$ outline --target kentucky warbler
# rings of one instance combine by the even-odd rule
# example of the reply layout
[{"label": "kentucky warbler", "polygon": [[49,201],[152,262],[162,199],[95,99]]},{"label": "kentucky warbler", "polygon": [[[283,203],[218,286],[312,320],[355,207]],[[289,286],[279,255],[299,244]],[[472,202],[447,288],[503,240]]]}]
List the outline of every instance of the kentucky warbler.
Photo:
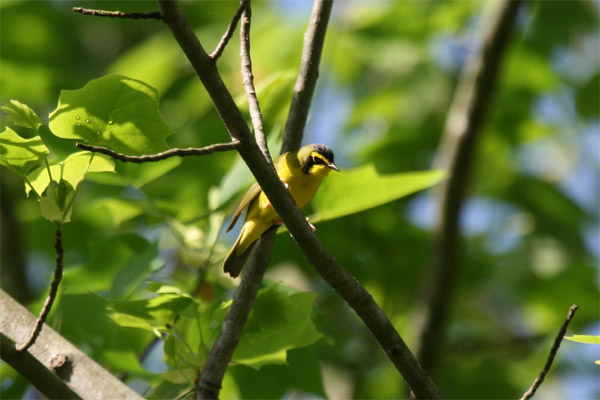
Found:
[{"label": "kentucky warbler", "polygon": [[[322,180],[328,175],[331,170],[340,171],[334,163],[334,156],[332,151],[328,146],[321,144],[311,144],[302,147],[298,152],[288,152],[281,155],[273,162],[279,177],[289,191],[296,204],[301,208],[308,204],[315,195]],[[244,197],[233,215],[231,222],[226,231],[231,230],[244,209],[248,208],[245,222],[235,243],[224,261],[224,271],[229,273],[233,277],[237,277],[241,271],[258,238],[273,225],[281,224],[279,217],[258,184],[254,183]]]}]

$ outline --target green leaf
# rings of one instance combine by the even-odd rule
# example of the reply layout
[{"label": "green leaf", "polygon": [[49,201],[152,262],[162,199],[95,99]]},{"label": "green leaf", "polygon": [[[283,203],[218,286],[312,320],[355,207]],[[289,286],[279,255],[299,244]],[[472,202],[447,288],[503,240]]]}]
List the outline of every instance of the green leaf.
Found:
[{"label": "green leaf", "polygon": [[565,339],[575,342],[591,344],[600,344],[600,336],[584,335],[574,335],[569,337],[565,335]]},{"label": "green leaf", "polygon": [[106,76],[90,81],[82,89],[61,91],[58,107],[50,115],[50,129],[57,137],[84,140],[92,144],[104,146],[126,154],[151,154],[165,150],[167,146],[165,139],[172,131],[158,114],[158,95],[155,89],[142,82],[119,75],[106,75]]},{"label": "green leaf", "polygon": [[0,135],[0,165],[3,165],[11,169],[21,176],[25,176],[30,169],[45,158],[50,153],[39,136],[29,139],[24,139],[18,135],[15,131],[7,127]]},{"label": "green leaf", "polygon": [[312,222],[328,220],[355,213],[379,206],[413,193],[433,186],[446,178],[446,172],[439,170],[381,175],[376,171],[374,165],[370,164],[350,170],[342,170],[339,174],[333,173],[323,182],[320,189],[312,203],[316,214],[310,218]]},{"label": "green leaf", "polygon": [[[84,179],[86,173],[97,172],[114,172],[115,165],[113,160],[109,157],[101,154],[97,154],[86,151],[82,151],[70,155],[61,163],[50,166],[50,172],[54,181],[66,180],[75,189]],[[28,179],[36,193],[41,194],[48,186],[51,181],[46,168],[39,168],[28,174]],[[29,195],[31,188],[26,186],[26,193]]]},{"label": "green leaf", "polygon": [[39,117],[31,108],[24,104],[16,100],[10,100],[10,105],[2,106],[2,110],[8,114],[7,116],[15,125],[33,129],[37,131],[42,124],[42,123]]},{"label": "green leaf", "polygon": [[48,220],[54,223],[63,223],[63,213],[57,202],[57,199],[55,185],[50,185],[48,189],[44,195],[40,197],[40,206],[43,217]]},{"label": "green leaf", "polygon": [[312,308],[316,293],[298,293],[288,294],[277,284],[268,287],[260,291],[248,320],[247,325],[240,338],[238,346],[232,358],[232,362],[252,367],[257,369],[266,364],[286,364],[287,351],[294,348],[305,347],[319,340],[322,336],[317,330],[311,319]]},{"label": "green leaf", "polygon": [[118,325],[137,328],[148,330],[163,329],[175,323],[175,317],[193,302],[192,297],[184,296],[180,293],[165,293],[151,299],[130,301],[128,300],[111,300],[111,306],[110,308],[113,312],[110,316]]},{"label": "green leaf", "polygon": [[49,185],[45,193],[40,198],[40,205],[43,217],[55,223],[66,223],[70,222],[72,213],[72,207],[69,206],[72,202],[75,195],[75,191],[69,183],[63,180],[58,183],[53,181],[53,184]]}]

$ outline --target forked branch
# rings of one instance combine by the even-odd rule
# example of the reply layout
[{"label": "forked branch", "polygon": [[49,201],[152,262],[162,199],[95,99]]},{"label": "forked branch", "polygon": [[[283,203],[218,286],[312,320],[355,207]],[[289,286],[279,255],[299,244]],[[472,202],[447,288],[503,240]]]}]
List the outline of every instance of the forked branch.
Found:
[{"label": "forked branch", "polygon": [[235,29],[245,7],[245,1],[241,1],[238,8],[234,14],[230,23],[226,31],[222,37],[220,41],[213,52],[208,56],[212,59],[216,61],[221,55],[229,41],[233,35]]}]

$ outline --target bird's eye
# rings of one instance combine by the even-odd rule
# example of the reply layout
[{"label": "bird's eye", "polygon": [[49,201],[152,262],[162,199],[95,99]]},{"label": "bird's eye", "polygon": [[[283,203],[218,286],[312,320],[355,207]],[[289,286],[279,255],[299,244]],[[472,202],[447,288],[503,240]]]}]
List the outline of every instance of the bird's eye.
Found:
[{"label": "bird's eye", "polygon": [[312,160],[313,164],[325,164],[323,160],[320,158],[316,157],[312,157]]}]

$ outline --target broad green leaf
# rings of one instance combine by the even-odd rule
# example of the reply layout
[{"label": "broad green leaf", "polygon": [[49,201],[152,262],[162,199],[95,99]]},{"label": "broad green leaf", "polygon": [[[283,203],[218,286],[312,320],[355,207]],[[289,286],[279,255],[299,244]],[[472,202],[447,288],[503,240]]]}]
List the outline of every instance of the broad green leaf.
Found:
[{"label": "broad green leaf", "polygon": [[584,335],[575,335],[571,336],[565,336],[565,339],[575,342],[591,344],[600,344],[600,336]]},{"label": "broad green leaf", "polygon": [[[75,190],[84,179],[86,173],[99,172],[114,172],[115,167],[114,162],[110,157],[100,154],[96,154],[85,151],[70,154],[65,160],[58,164],[50,166],[50,172],[54,181],[66,180]],[[40,167],[29,174],[28,178],[37,194],[41,194],[48,186],[51,181],[46,168]],[[26,186],[26,192],[29,196],[30,187]]]},{"label": "broad green leaf", "polygon": [[40,206],[43,217],[48,220],[54,223],[63,223],[63,213],[58,204],[57,199],[55,193],[54,185],[50,185],[48,191],[47,189],[46,194],[40,197]]},{"label": "broad green leaf", "polygon": [[294,348],[305,347],[319,340],[322,336],[317,330],[312,321],[311,317],[314,299],[317,296],[313,293],[287,293],[277,285],[273,285],[262,290],[257,297],[256,301],[245,328],[240,338],[239,344],[232,358],[232,362],[246,365],[257,369],[266,364],[286,364],[287,351]]},{"label": "broad green leaf", "polygon": [[10,100],[10,105],[2,106],[2,110],[8,114],[7,116],[15,125],[29,128],[33,129],[37,131],[42,124],[42,123],[39,117],[31,108],[24,104],[16,100]]},{"label": "broad green leaf", "polygon": [[339,173],[332,173],[325,179],[312,203],[316,214],[310,218],[312,222],[327,220],[337,218],[376,207],[426,188],[433,186],[443,180],[446,176],[446,172],[439,170],[381,175],[376,171],[374,165],[370,164],[350,170],[343,170]]},{"label": "broad green leaf", "polygon": [[50,115],[50,129],[57,137],[83,140],[95,145],[105,146],[122,153],[135,155],[156,153],[165,150],[167,146],[165,139],[172,131],[158,114],[158,95],[155,89],[142,82],[119,75],[106,75],[106,76],[90,81],[82,89],[61,91],[58,106]]},{"label": "broad green leaf", "polygon": [[43,217],[55,223],[65,223],[70,222],[72,213],[72,202],[75,196],[75,191],[69,183],[63,180],[62,179],[59,183],[53,182],[53,184],[49,185],[44,195],[40,197],[40,205]]},{"label": "broad green leaf", "polygon": [[45,158],[49,152],[39,136],[29,139],[24,139],[18,135],[15,131],[7,127],[0,135],[0,165],[3,165],[11,169],[20,175],[25,176],[30,169]]},{"label": "broad green leaf", "polygon": [[111,305],[110,309],[114,312],[110,316],[116,323],[120,325],[148,330],[163,329],[175,323],[175,317],[193,302],[190,297],[172,293],[161,294],[154,298],[145,300],[111,300]]}]

